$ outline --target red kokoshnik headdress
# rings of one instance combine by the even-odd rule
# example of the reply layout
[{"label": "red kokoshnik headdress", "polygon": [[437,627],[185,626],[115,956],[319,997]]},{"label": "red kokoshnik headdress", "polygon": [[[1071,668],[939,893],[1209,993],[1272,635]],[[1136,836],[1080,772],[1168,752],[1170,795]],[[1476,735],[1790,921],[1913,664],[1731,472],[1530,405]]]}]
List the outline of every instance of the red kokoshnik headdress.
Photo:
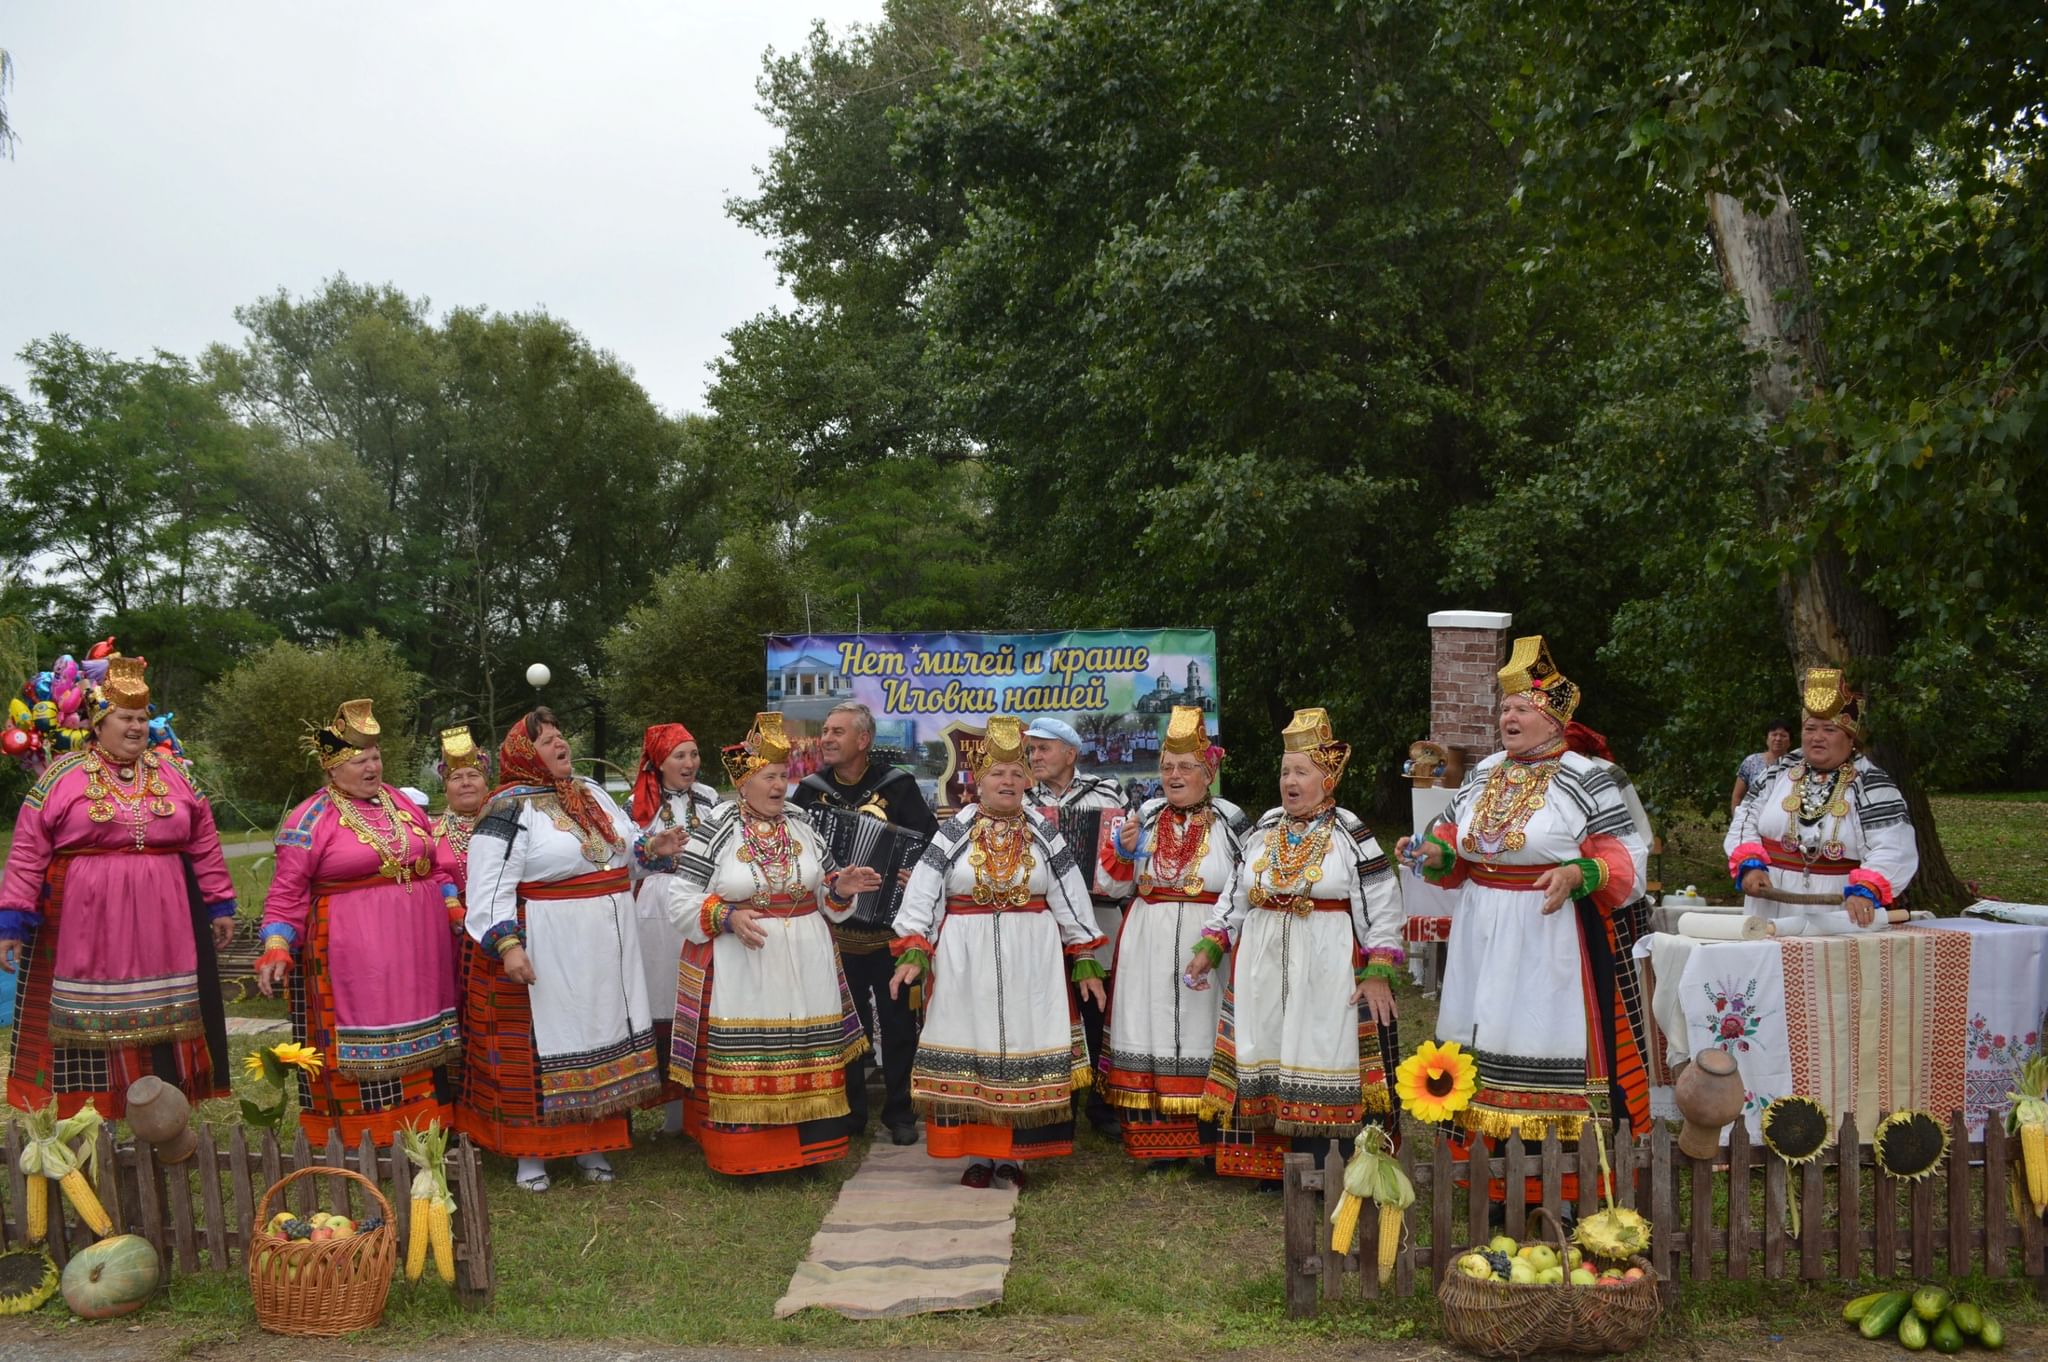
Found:
[{"label": "red kokoshnik headdress", "polygon": [[622,839],[610,816],[586,786],[572,776],[558,781],[540,759],[533,739],[528,735],[526,717],[521,717],[509,730],[499,749],[499,784],[494,791],[495,795],[520,786],[541,786],[553,789],[566,813],[578,827],[614,846],[622,845]]}]

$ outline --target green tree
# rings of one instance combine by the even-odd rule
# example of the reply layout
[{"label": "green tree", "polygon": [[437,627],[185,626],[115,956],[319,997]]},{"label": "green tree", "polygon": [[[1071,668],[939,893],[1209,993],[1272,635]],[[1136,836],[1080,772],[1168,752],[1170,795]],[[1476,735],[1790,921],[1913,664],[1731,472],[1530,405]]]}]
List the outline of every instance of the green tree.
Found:
[{"label": "green tree", "polygon": [[[1921,900],[1950,907],[1963,899],[1911,774],[1919,761],[1970,727],[1957,720],[1993,698],[2001,664],[2029,665],[2024,641],[2048,566],[2032,524],[2048,506],[2048,475],[2034,448],[2044,364],[2037,304],[2048,288],[2048,214],[2035,190],[2045,163],[2038,15],[1981,0],[1945,5],[1758,4],[1518,5],[1465,7],[1446,40],[1478,35],[1516,47],[1521,77],[1500,87],[1496,111],[1525,168],[1518,194],[1540,213],[1549,263],[1574,268],[1643,233],[1706,236],[1740,336],[1749,348],[1750,433],[1712,484],[1747,491],[1741,515],[1662,516],[1665,532],[1688,535],[1714,583],[1775,617],[1794,666],[1843,661],[1879,689],[1879,759],[1905,778],[1922,839]],[[1586,451],[1604,481],[1629,482],[1639,471],[1600,447]],[[1637,594],[1648,614],[1684,606]]]},{"label": "green tree", "polygon": [[205,753],[220,763],[219,776],[236,799],[261,805],[271,812],[284,810],[317,788],[323,777],[303,744],[311,729],[328,723],[341,703],[352,698],[372,698],[380,726],[385,781],[398,786],[417,780],[417,706],[427,687],[426,678],[409,667],[396,644],[372,631],[362,637],[314,648],[279,640],[244,659],[207,689],[204,708]]},{"label": "green tree", "polygon": [[[707,758],[706,779],[716,783],[715,748],[740,741],[764,700],[762,635],[803,628],[811,576],[772,532],[737,533],[723,544],[715,564],[679,566],[659,576],[645,600],[631,608],[602,644],[604,698],[626,727],[618,746],[638,752],[638,732],[653,723],[679,721],[691,728]],[[827,617],[812,617],[817,628],[830,628]]]}]

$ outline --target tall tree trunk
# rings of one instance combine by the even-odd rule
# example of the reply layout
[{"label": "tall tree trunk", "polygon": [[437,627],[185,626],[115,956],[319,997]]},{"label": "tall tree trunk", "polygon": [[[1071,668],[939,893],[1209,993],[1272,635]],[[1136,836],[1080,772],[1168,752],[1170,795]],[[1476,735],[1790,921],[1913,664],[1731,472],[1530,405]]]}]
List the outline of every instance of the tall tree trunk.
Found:
[{"label": "tall tree trunk", "polygon": [[[1759,214],[1732,196],[1716,193],[1707,196],[1708,221],[1725,290],[1744,307],[1744,340],[1759,357],[1753,385],[1765,423],[1777,426],[1804,394],[1827,383],[1829,370],[1798,214],[1780,190]],[[1891,658],[1890,622],[1884,610],[1862,590],[1837,539],[1822,525],[1805,567],[1783,574],[1777,590],[1781,622],[1795,675],[1814,665],[1854,666],[1862,683],[1889,679]],[[1973,898],[1949,865],[1909,742],[1897,735],[1878,735],[1872,743],[1872,757],[1899,781],[1915,828],[1921,864],[1907,895],[1910,905],[1953,914]],[[1779,527],[1796,531],[1814,514],[1804,491],[1833,473],[1825,454],[1812,466],[1776,480],[1763,499]]]}]

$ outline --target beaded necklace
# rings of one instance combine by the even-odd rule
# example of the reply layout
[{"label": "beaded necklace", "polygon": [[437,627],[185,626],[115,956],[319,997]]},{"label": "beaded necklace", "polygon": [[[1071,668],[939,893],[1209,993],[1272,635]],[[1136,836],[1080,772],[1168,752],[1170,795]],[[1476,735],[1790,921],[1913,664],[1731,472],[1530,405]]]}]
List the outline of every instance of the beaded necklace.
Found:
[{"label": "beaded necklace", "polygon": [[445,837],[453,853],[460,858],[466,858],[476,824],[475,817],[448,811],[434,825],[432,830],[435,837]]},{"label": "beaded necklace", "polygon": [[1205,882],[1199,872],[1206,859],[1215,818],[1213,806],[1206,801],[1187,809],[1168,806],[1160,811],[1156,843],[1138,887],[1141,896],[1162,885],[1188,895],[1203,893]]},{"label": "beaded necklace", "polygon": [[1030,834],[1023,812],[1008,817],[980,814],[970,834],[971,847],[967,859],[975,874],[973,896],[976,904],[1021,907],[1030,900],[1029,879],[1038,862],[1030,850]]},{"label": "beaded necklace", "polygon": [[786,815],[763,817],[744,807],[740,813],[741,844],[735,853],[736,859],[747,867],[755,885],[754,900],[790,895],[799,875],[802,844],[791,836]]},{"label": "beaded necklace", "polygon": [[[1802,760],[1787,774],[1792,789],[1780,806],[1795,817],[1796,823],[1786,841],[1796,843],[1805,859],[1846,860],[1846,847],[1841,839],[1839,822],[1851,812],[1846,794],[1856,775],[1853,762],[1846,762],[1832,771],[1815,771]],[[1824,836],[1822,830],[1823,819],[1835,820],[1830,836]]]},{"label": "beaded necklace", "polygon": [[1255,875],[1264,874],[1267,883],[1254,886],[1254,905],[1261,905],[1273,894],[1295,894],[1319,881],[1322,876],[1322,863],[1330,843],[1335,821],[1335,807],[1327,805],[1305,819],[1282,820],[1267,830],[1262,851],[1252,866]]}]

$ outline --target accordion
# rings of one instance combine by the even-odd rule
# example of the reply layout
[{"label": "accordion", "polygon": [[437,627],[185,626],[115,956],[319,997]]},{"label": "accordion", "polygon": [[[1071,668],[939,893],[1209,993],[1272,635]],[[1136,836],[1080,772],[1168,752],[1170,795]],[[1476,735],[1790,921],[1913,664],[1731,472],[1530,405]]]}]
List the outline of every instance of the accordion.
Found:
[{"label": "accordion", "polygon": [[1112,836],[1127,814],[1120,808],[1097,808],[1074,810],[1051,806],[1043,806],[1038,810],[1047,821],[1055,823],[1073,855],[1084,879],[1093,883],[1102,852],[1102,839],[1106,834]]},{"label": "accordion", "polygon": [[914,867],[928,840],[921,834],[851,810],[822,807],[809,812],[827,843],[836,862],[843,867],[865,866],[875,869],[883,879],[880,889],[856,896],[849,921],[872,927],[891,927],[901,906],[904,890],[899,873]]}]

